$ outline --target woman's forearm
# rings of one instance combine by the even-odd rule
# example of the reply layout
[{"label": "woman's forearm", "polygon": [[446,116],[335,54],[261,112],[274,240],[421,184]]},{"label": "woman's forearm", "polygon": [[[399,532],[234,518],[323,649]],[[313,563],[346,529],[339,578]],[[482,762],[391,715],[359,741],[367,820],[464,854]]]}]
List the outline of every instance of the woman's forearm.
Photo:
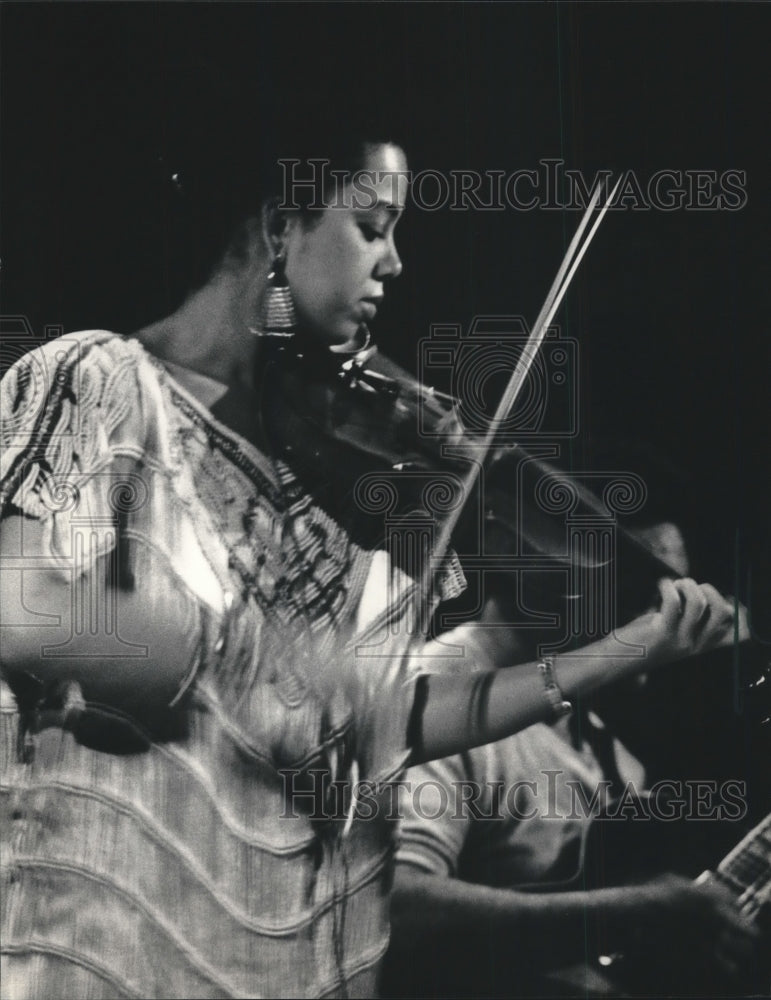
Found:
[{"label": "woman's forearm", "polygon": [[712,648],[726,641],[736,626],[733,607],[711,587],[688,580],[664,580],[660,582],[661,607],[636,618],[609,635],[578,650],[549,658],[553,676],[544,673],[536,662],[494,670],[447,675],[431,674],[425,677],[426,690],[420,724],[413,726],[412,764],[449,755],[502,738],[538,722],[555,720],[554,691],[547,691],[547,681],[554,679],[567,702],[603,685]]},{"label": "woman's forearm", "polygon": [[[423,713],[420,744],[413,747],[412,764],[457,753],[474,746],[498,740],[538,722],[554,720],[554,708],[547,695],[544,678],[535,661],[501,669],[450,675],[433,674],[426,677],[427,696]],[[633,623],[612,637],[606,637],[574,653],[551,657],[554,677],[567,701],[605,684],[641,671],[645,662],[640,650],[630,646],[628,653],[620,651],[617,637],[632,643],[636,631],[641,637],[643,630],[635,628]]]}]

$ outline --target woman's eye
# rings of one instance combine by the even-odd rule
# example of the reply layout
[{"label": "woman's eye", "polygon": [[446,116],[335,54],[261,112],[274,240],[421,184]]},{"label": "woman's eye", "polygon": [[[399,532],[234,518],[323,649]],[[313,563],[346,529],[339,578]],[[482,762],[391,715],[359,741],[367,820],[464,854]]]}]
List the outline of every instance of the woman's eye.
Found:
[{"label": "woman's eye", "polygon": [[360,223],[360,230],[368,241],[373,241],[378,238],[382,239],[385,235],[385,232],[379,230],[375,227],[367,223]]}]

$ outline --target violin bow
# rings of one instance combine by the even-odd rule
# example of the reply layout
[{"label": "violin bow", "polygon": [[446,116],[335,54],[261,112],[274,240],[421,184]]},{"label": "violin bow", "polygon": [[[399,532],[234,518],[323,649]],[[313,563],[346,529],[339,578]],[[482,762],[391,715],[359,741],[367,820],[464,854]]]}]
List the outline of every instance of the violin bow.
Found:
[{"label": "violin bow", "polygon": [[620,184],[620,179],[610,192],[585,239],[584,234],[600,200],[603,182],[599,181],[537,317],[505,390],[483,438],[479,443],[479,461],[471,463],[461,485],[464,501],[448,514],[442,523],[435,545],[423,568],[418,591],[417,635],[426,635],[428,628],[435,569],[445,556],[465,502],[478,479],[482,465],[493,444],[501,426],[511,414],[548,329],[590,244],[611,204]]}]

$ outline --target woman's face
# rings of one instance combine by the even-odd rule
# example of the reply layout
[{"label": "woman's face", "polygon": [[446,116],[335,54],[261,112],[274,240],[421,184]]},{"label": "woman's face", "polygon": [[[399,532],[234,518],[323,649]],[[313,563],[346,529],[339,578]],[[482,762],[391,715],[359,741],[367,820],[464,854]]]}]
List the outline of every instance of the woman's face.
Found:
[{"label": "woman's face", "polygon": [[404,209],[407,194],[406,157],[400,148],[389,144],[367,145],[362,170],[339,191],[330,195],[331,204],[310,222],[296,216],[290,218],[285,241],[287,277],[301,325],[331,344],[343,343],[354,338],[361,324],[372,320],[383,297],[385,280],[399,275],[402,266],[394,241],[394,229]]}]

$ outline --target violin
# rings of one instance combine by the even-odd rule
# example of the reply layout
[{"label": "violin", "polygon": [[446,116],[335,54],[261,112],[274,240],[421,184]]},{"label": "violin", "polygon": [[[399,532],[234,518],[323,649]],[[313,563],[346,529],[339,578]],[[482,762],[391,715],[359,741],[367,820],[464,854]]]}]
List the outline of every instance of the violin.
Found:
[{"label": "violin", "polygon": [[[574,648],[636,616],[656,604],[658,579],[684,575],[653,548],[648,536],[624,525],[623,513],[645,502],[644,482],[632,473],[619,474],[598,497],[586,484],[515,443],[502,443],[492,449],[471,497],[460,495],[467,465],[481,461],[479,437],[463,427],[459,400],[422,384],[371,345],[349,357],[337,355],[298,334],[289,344],[266,345],[262,382],[262,430],[272,453],[290,465],[319,506],[345,527],[353,541],[367,549],[388,548],[396,564],[416,579],[420,570],[404,559],[405,547],[389,545],[389,539],[418,525],[424,528],[458,503],[464,506],[451,542],[466,572],[484,570],[508,580],[507,590],[528,583],[534,628],[563,621],[564,636],[554,649]],[[733,661],[743,708],[765,723],[771,711],[766,695],[771,691],[768,652],[757,642],[750,643],[745,609],[739,604],[733,642],[742,642],[742,657]],[[388,505],[368,502],[373,496],[388,499]]]},{"label": "violin", "polygon": [[[625,588],[625,604],[638,604],[637,612],[652,603],[657,578],[682,575],[654,551],[648,539],[621,525],[614,513],[643,503],[646,489],[640,477],[624,473],[616,483],[616,512],[587,486],[520,445],[506,442],[495,446],[485,462],[479,435],[468,431],[460,420],[460,400],[422,384],[371,345],[346,359],[297,336],[290,346],[275,347],[262,376],[263,430],[273,452],[293,467],[319,504],[347,528],[356,542],[371,549],[385,544],[384,514],[392,528],[421,515],[428,519],[463,503],[465,510],[453,537],[454,548],[473,559],[484,560],[502,572],[528,564],[558,570],[572,566],[574,573],[600,572],[616,556],[625,567],[624,579],[640,581],[634,596]],[[612,526],[620,549],[611,553],[591,546],[572,549],[566,531],[566,511],[572,524],[587,522]],[[485,467],[472,496],[460,496],[467,468],[482,461]],[[389,508],[367,502],[367,490],[384,489],[389,482],[394,490]],[[431,504],[431,484],[440,497]]]}]

